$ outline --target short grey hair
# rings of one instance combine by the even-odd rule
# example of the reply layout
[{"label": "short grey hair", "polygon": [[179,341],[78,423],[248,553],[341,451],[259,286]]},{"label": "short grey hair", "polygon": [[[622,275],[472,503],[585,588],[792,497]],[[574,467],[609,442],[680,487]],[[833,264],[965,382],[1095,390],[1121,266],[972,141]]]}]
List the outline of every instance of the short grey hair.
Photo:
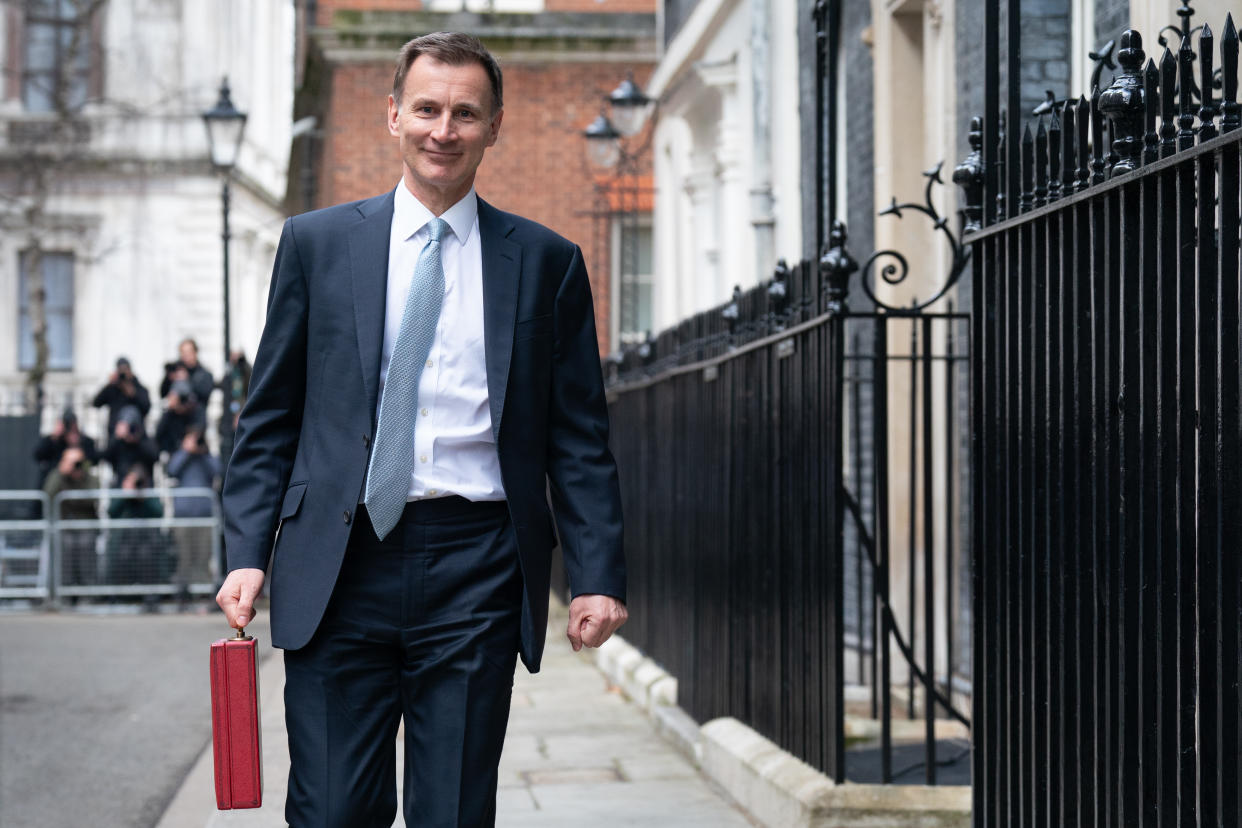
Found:
[{"label": "short grey hair", "polygon": [[409,69],[419,56],[427,55],[449,65],[460,66],[474,63],[483,67],[489,77],[493,98],[493,114],[503,109],[503,81],[501,68],[498,62],[476,36],[457,32],[436,32],[412,39],[402,46],[397,55],[392,95],[395,100],[400,101]]}]

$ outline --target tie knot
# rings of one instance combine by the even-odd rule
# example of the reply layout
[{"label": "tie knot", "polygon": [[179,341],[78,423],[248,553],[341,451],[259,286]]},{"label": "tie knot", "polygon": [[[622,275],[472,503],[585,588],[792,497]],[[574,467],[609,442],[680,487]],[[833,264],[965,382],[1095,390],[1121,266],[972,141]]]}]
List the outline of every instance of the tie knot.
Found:
[{"label": "tie knot", "polygon": [[430,236],[430,241],[440,242],[444,232],[449,226],[447,222],[441,218],[436,217],[429,221],[428,225]]}]

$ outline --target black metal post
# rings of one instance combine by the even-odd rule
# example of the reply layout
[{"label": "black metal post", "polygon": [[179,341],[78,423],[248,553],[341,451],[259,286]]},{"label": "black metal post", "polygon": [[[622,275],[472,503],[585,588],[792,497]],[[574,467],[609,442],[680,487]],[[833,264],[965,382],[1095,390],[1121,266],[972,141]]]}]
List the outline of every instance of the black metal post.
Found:
[{"label": "black metal post", "polygon": [[230,341],[230,330],[229,245],[231,237],[229,221],[230,205],[230,176],[226,173],[223,177],[221,197],[222,205],[223,230],[221,235],[223,247],[223,324],[224,366],[228,366],[231,352]]},{"label": "black metal post", "polygon": [[984,3],[984,109],[982,125],[982,159],[984,179],[981,226],[991,225],[997,220],[997,198],[1004,189],[1002,170],[1003,160],[1003,149],[1000,145],[999,54],[999,5],[993,2]]},{"label": "black metal post", "polygon": [[223,382],[221,386],[223,395],[221,418],[219,432],[221,438],[220,447],[221,473],[227,468],[233,447],[234,429],[232,406],[232,383],[229,379],[231,350],[230,321],[230,273],[229,250],[231,236],[229,219],[231,194],[230,189],[231,171],[226,171],[222,177],[221,201],[222,205],[222,235],[223,307]]},{"label": "black metal post", "polygon": [[1011,215],[1017,215],[1021,177],[1020,156],[1021,148],[1020,141],[1015,139],[1022,134],[1020,117],[1021,109],[1020,79],[1021,57],[1021,0],[1007,0],[1006,18],[1006,98],[1005,109],[1008,119],[1005,166],[1007,180],[1004,185],[1007,195],[1007,204]]}]

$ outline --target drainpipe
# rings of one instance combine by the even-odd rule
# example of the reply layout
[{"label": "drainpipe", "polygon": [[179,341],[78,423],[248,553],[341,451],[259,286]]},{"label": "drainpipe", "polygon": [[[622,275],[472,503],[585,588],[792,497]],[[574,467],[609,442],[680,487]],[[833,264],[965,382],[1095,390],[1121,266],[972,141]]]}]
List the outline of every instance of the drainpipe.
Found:
[{"label": "drainpipe", "polygon": [[759,281],[769,276],[775,262],[774,209],[772,188],[771,103],[771,0],[751,0],[750,42],[751,62],[753,145],[752,185],[750,190],[751,222],[753,228],[755,276]]}]

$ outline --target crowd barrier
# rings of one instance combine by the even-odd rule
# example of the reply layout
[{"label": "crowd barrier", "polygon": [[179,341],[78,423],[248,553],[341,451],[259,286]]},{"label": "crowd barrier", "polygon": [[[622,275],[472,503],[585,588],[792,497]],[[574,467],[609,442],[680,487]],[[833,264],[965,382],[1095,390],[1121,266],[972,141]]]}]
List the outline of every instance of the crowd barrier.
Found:
[{"label": "crowd barrier", "polygon": [[51,544],[50,500],[46,494],[39,490],[0,491],[0,598],[21,598],[46,599],[50,596],[51,584],[50,576]]},{"label": "crowd barrier", "polygon": [[28,598],[58,602],[63,599],[180,596],[207,596],[215,593],[221,572],[220,509],[217,493],[209,488],[156,488],[139,490],[105,489],[64,491],[51,499],[37,491],[0,492],[0,598]]}]

